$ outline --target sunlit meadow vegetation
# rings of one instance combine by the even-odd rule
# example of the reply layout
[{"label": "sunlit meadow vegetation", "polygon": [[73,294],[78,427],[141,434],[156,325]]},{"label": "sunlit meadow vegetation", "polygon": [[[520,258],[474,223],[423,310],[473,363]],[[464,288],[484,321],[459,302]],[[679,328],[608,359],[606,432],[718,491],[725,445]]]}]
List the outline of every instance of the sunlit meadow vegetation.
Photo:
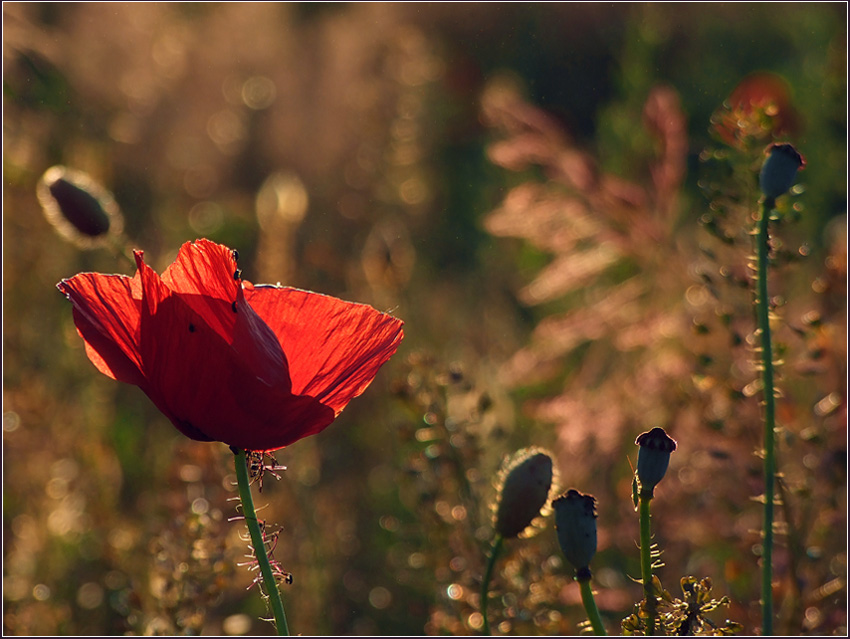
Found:
[{"label": "sunlit meadow vegetation", "polygon": [[[839,636],[847,633],[846,202],[846,7],[845,3],[727,4],[4,4],[3,241],[3,633],[13,635],[268,634],[270,616],[246,565],[245,527],[236,517],[233,455],[225,444],[193,442],[182,436],[137,388],[109,380],[90,365],[57,282],[82,271],[133,274],[128,249],[140,248],[158,273],[172,261],[182,243],[203,237],[239,250],[242,276],[253,282],[278,282],[372,305],[405,321],[405,341],[371,386],[327,430],[276,453],[287,470],[253,488],[261,518],[280,530],[273,557],[294,579],[281,587],[291,632],[306,634],[482,634],[481,596],[506,458],[531,446],[552,456],[552,496],[573,488],[596,499],[598,546],[589,568],[601,621],[608,634],[642,630],[640,532],[632,489],[638,434],[662,426],[678,443],[652,501],[652,540],[661,554],[654,572],[671,597],[660,605],[659,629],[760,633],[763,429],[752,272],[759,171],[769,142],[791,142],[807,161],[790,193],[777,199],[769,279],[777,384],[777,495],[773,561],[774,633]],[[558,544],[551,515],[503,542],[488,583],[488,627],[494,635],[573,635],[588,625],[580,587]],[[124,225],[102,242],[83,242],[43,214],[36,185],[55,164],[79,171],[113,195]],[[726,597],[714,610],[687,607]]]}]

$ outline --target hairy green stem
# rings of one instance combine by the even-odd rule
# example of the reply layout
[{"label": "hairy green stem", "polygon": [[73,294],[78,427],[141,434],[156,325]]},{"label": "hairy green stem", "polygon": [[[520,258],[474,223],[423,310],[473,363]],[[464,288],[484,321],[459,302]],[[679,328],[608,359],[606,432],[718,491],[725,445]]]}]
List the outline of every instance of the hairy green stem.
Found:
[{"label": "hairy green stem", "polygon": [[653,584],[652,569],[652,547],[650,525],[650,502],[653,496],[641,490],[639,498],[640,540],[641,566],[641,574],[648,616],[646,620],[647,636],[655,635],[656,615],[656,601]]},{"label": "hairy green stem", "polygon": [[504,541],[504,537],[497,533],[491,548],[482,584],[481,599],[481,612],[483,619],[483,632],[487,635],[491,634],[489,625],[488,614],[488,597],[489,585],[496,559],[500,551]]},{"label": "hairy green stem", "polygon": [[765,496],[762,566],[762,635],[768,636],[773,634],[772,557],[776,460],[775,455],[775,403],[773,357],[770,327],[770,318],[767,276],[769,241],[768,228],[771,211],[775,204],[774,198],[763,198],[760,204],[760,217],[757,238],[757,280],[756,300],[758,324],[758,330],[761,340],[761,361],[764,403],[764,464]]},{"label": "hairy green stem", "polygon": [[575,577],[579,584],[581,593],[582,601],[595,636],[606,636],[607,634],[602,623],[601,617],[594,598],[590,583],[590,571],[585,575]]},{"label": "hairy green stem", "polygon": [[260,568],[262,577],[261,585],[265,590],[274,617],[277,634],[285,637],[290,634],[277,582],[274,576],[268,557],[262,532],[256,514],[250,487],[246,451],[240,449],[235,451],[235,467],[243,514],[248,527],[255,556]]}]

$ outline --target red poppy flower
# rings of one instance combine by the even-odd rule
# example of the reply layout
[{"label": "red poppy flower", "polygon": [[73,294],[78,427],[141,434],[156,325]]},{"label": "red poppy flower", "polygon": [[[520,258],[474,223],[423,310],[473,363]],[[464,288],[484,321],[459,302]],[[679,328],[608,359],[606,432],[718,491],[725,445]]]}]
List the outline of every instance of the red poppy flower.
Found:
[{"label": "red poppy flower", "polygon": [[765,144],[775,137],[796,135],[800,127],[799,116],[792,104],[790,86],[782,76],[773,73],[759,71],[746,76],[735,88],[722,108],[712,116],[713,129],[722,141],[733,147],[744,148],[749,137],[757,144]]},{"label": "red poppy flower", "polygon": [[74,320],[89,358],[104,375],[139,386],[182,433],[198,441],[219,441],[248,451],[276,450],[326,428],[352,399],[365,391],[381,366],[393,355],[403,337],[402,322],[371,307],[292,288],[251,284],[240,279],[234,251],[204,239],[183,245],[174,263],[160,276],[144,263],[142,251],[134,252],[138,270],[134,277],[83,272],[57,285],[73,304]]}]

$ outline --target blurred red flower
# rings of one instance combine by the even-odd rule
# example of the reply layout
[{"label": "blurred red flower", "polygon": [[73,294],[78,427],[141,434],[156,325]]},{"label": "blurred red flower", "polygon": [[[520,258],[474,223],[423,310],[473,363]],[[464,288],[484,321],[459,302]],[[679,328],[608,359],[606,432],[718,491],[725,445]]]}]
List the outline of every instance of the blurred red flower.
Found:
[{"label": "blurred red flower", "polygon": [[754,147],[762,146],[775,137],[796,135],[800,127],[800,118],[793,105],[790,84],[781,76],[770,72],[760,71],[749,74],[735,88],[724,104],[712,117],[713,130],[721,140],[732,147],[745,148],[749,139]]},{"label": "blurred red flower", "polygon": [[174,263],[160,276],[144,263],[142,251],[134,252],[138,270],[134,277],[83,272],[56,285],[73,304],[74,320],[89,358],[105,376],[139,386],[184,435],[199,441],[218,441],[250,451],[276,450],[326,428],[352,399],[365,391],[383,364],[393,355],[403,337],[403,322],[367,306],[288,287],[254,285],[240,279],[234,251],[204,239],[183,245]]}]

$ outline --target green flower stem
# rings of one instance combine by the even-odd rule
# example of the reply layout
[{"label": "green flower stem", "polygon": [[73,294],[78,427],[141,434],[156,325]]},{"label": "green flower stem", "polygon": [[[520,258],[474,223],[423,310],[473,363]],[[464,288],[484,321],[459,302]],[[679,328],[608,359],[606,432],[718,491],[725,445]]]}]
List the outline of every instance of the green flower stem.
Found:
[{"label": "green flower stem", "polygon": [[488,614],[488,597],[489,585],[496,559],[500,551],[504,541],[504,537],[497,533],[491,548],[482,584],[481,599],[481,612],[483,619],[483,631],[486,636],[491,634],[489,625]]},{"label": "green flower stem", "polygon": [[597,607],[590,583],[590,575],[588,570],[588,576],[576,577],[580,587],[582,601],[595,636],[608,636],[603,625],[599,611]]},{"label": "green flower stem", "polygon": [[653,586],[651,537],[650,524],[650,503],[652,496],[641,491],[639,496],[640,542],[641,564],[641,573],[648,616],[646,622],[647,636],[655,635],[656,615],[656,600]]},{"label": "green flower stem", "polygon": [[768,230],[770,212],[775,204],[775,198],[763,198],[760,203],[760,216],[757,240],[757,283],[756,300],[758,324],[758,332],[761,338],[761,364],[763,384],[765,431],[764,429],[764,462],[765,498],[762,567],[762,635],[769,636],[773,634],[772,564],[775,477],[776,460],[775,455],[775,403],[773,357],[770,327],[770,319],[767,277],[769,239]]},{"label": "green flower stem", "polygon": [[250,487],[248,472],[246,451],[240,449],[235,452],[235,466],[243,513],[250,535],[255,557],[259,565],[262,576],[262,585],[265,589],[273,614],[278,636],[289,636],[289,630],[277,582],[274,576],[268,557],[263,537],[256,514]]}]

